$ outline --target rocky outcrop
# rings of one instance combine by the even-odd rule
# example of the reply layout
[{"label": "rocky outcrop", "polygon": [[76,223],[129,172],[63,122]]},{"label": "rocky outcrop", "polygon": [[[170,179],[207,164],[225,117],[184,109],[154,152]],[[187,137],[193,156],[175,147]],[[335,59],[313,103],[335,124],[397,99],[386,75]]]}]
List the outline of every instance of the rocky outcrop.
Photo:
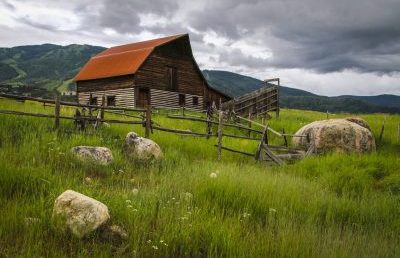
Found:
[{"label": "rocky outcrop", "polygon": [[81,238],[94,231],[101,226],[107,223],[110,218],[107,206],[100,202],[92,198],[71,190],[67,190],[60,195],[55,201],[53,211],[53,219],[58,228],[62,229],[63,231],[67,230],[71,232],[77,237]]},{"label": "rocky outcrop", "polygon": [[110,164],[113,160],[113,156],[111,150],[105,147],[83,146],[76,146],[71,149],[71,151],[76,157],[82,161],[87,161],[96,163],[102,165],[106,165]]},{"label": "rocky outcrop", "polygon": [[124,147],[124,151],[127,157],[133,160],[147,162],[153,160],[158,160],[163,158],[163,154],[161,149],[158,144],[151,140],[146,138],[140,137],[134,132],[131,132],[127,134]]},{"label": "rocky outcrop", "polygon": [[[373,151],[376,149],[374,137],[367,122],[360,118],[347,118],[343,119],[332,119],[313,122],[303,127],[296,132],[296,135],[309,135],[309,139],[314,145],[317,153],[330,152],[328,151],[351,152],[358,152],[360,153]],[[293,145],[300,146],[306,147],[308,143],[306,137],[293,137]]]}]

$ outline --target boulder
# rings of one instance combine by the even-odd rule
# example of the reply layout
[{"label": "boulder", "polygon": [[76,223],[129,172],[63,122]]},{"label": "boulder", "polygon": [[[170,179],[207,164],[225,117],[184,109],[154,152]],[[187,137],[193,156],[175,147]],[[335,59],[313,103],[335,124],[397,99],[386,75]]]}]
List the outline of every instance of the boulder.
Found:
[{"label": "boulder", "polygon": [[60,195],[55,201],[53,211],[53,218],[57,226],[63,230],[68,230],[78,237],[81,238],[94,231],[109,221],[110,217],[107,206],[100,202],[94,199],[77,192],[71,190],[67,190]]},{"label": "boulder", "polygon": [[[347,118],[343,119],[333,119],[318,121],[306,125],[297,131],[295,135],[308,135],[311,142],[315,145],[316,152],[320,153],[332,151],[345,152],[358,152],[360,153],[373,151],[376,149],[374,137],[367,122],[360,118]],[[296,146],[301,146],[306,147],[308,143],[306,137],[293,137],[293,144]]]},{"label": "boulder", "polygon": [[143,161],[145,162],[153,160],[158,160],[163,158],[163,154],[161,149],[158,144],[151,140],[146,138],[140,137],[134,132],[131,132],[127,134],[124,147],[124,151],[126,155],[130,158],[134,160]]},{"label": "boulder", "polygon": [[85,146],[76,146],[71,149],[71,152],[79,159],[83,161],[87,161],[94,162],[101,165],[107,165],[111,163],[113,159],[113,158],[111,150],[105,147]]}]

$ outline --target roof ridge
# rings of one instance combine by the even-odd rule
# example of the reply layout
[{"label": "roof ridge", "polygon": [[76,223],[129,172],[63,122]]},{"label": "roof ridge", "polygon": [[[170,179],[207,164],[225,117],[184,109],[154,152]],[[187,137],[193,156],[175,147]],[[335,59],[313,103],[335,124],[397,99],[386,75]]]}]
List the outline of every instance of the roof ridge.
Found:
[{"label": "roof ridge", "polygon": [[103,54],[99,53],[98,55],[92,57],[94,60],[94,58],[98,58],[110,56],[122,54],[132,52],[147,50],[152,50],[155,48],[153,47],[148,47],[146,48],[136,49],[130,50],[119,52],[107,54]]},{"label": "roof ridge", "polygon": [[158,38],[154,38],[146,40],[134,42],[124,44],[111,47],[105,50],[121,47],[130,45],[134,44],[143,43],[151,41],[161,40],[169,38],[178,38],[189,34],[187,33],[181,33],[183,34],[178,34],[174,35],[166,36]]}]

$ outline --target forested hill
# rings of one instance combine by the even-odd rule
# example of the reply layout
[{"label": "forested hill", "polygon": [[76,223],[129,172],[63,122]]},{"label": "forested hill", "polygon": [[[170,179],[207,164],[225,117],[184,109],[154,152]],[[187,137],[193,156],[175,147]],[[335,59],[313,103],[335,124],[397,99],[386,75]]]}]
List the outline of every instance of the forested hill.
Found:
[{"label": "forested hill", "polygon": [[[75,85],[71,81],[74,76],[90,57],[102,51],[105,47],[75,44],[64,46],[49,44],[22,46],[8,48],[0,48],[0,90],[16,94],[24,94],[28,93],[34,96],[48,97],[53,95],[53,91],[62,92],[75,89]],[[364,113],[375,112],[400,112],[400,96],[389,95],[369,96],[351,96],[329,97],[320,96],[309,92],[288,87],[281,87],[281,102],[284,107],[302,109],[308,109],[320,111]],[[226,71],[203,70],[205,77],[213,87],[232,96],[238,96],[257,89],[263,86],[262,81],[254,78]]]},{"label": "forested hill", "polygon": [[[289,108],[302,109],[306,109],[318,111],[361,113],[373,113],[377,112],[400,113],[400,96],[390,95],[366,96],[348,96],[329,97],[317,95],[306,91],[283,86],[280,86],[280,96],[281,106]],[[205,70],[203,72],[206,78],[212,86],[234,97],[239,96],[243,94],[257,89],[263,86],[263,81],[250,77],[225,71]]]}]

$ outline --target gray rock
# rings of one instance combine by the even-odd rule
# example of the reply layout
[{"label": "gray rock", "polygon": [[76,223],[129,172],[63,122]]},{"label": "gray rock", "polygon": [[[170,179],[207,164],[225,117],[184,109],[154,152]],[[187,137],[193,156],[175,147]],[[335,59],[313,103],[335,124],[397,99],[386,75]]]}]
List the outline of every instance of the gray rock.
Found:
[{"label": "gray rock", "polygon": [[71,190],[67,190],[60,195],[55,201],[53,211],[53,219],[57,226],[63,231],[68,230],[78,237],[81,238],[95,230],[106,223],[110,218],[107,206],[100,202],[92,198]]},{"label": "gray rock", "polygon": [[130,158],[134,160],[143,161],[145,162],[153,160],[158,160],[163,158],[163,154],[161,149],[158,144],[151,140],[146,138],[140,137],[134,132],[131,132],[127,134],[124,147],[124,151],[126,155]]},{"label": "gray rock", "polygon": [[[374,138],[367,122],[359,118],[346,118],[344,119],[332,119],[313,122],[303,127],[296,132],[297,135],[309,135],[312,143],[315,145],[316,151],[320,153],[332,151],[345,152],[356,152],[361,153],[366,152],[375,151],[376,147]],[[293,137],[293,145],[307,147],[307,137]]]},{"label": "gray rock", "polygon": [[111,150],[105,147],[85,146],[76,146],[71,149],[71,152],[79,159],[83,161],[87,161],[94,162],[101,165],[106,165],[110,164],[113,160],[113,158]]}]

